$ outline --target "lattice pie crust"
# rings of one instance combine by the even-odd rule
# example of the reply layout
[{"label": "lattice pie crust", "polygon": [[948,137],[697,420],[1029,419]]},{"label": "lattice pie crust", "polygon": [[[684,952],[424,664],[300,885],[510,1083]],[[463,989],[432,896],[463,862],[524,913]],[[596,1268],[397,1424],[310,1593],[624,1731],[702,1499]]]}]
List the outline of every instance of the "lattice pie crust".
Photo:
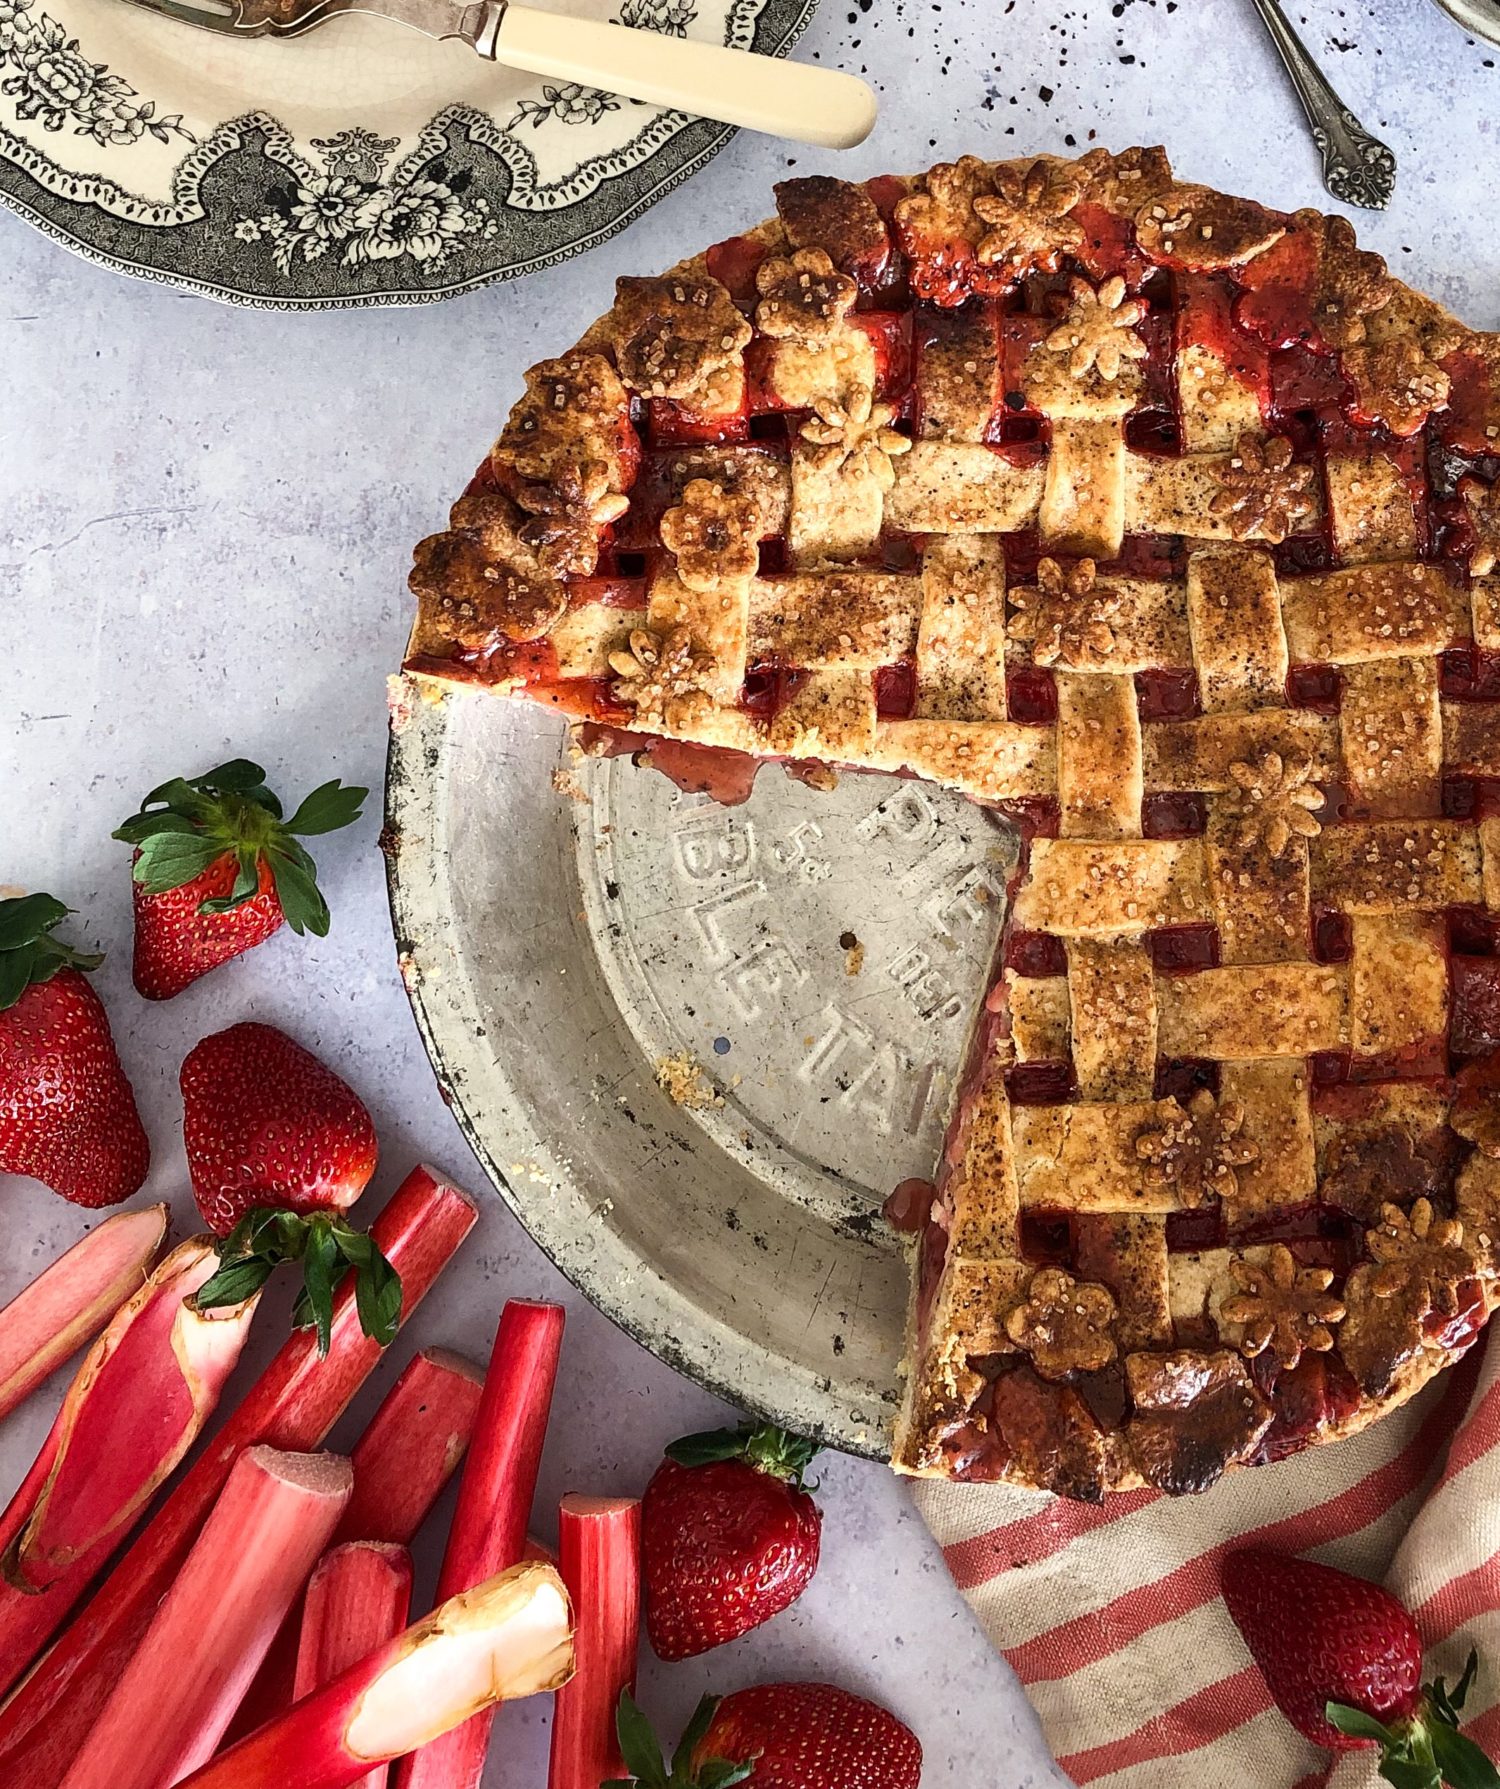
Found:
[{"label": "lattice pie crust", "polygon": [[1392,278],[1341,218],[1281,213],[1175,179],[1160,149],[994,164],[968,156],[912,179],[792,179],[777,188],[778,218],[657,278],[621,279],[614,309],[568,354],[541,364],[446,531],[418,548],[409,670],[547,702],[588,726],[782,760],[919,775],[1013,814],[1025,840],[997,979],[978,1021],[961,1099],[916,1245],[907,1394],[894,1449],[902,1471],[1039,1485],[1085,1500],[1144,1483],[1177,1493],[1360,1427],[1472,1345],[1500,1294],[1500,336],[1474,333]]}]

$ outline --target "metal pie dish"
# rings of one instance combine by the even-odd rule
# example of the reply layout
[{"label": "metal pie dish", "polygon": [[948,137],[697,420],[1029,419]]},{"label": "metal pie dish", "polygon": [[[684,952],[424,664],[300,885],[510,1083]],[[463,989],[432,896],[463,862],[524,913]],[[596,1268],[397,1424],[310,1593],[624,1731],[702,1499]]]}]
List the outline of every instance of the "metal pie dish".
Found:
[{"label": "metal pie dish", "polygon": [[964,798],[912,781],[856,774],[817,794],[769,764],[742,807],[689,795],[627,759],[577,759],[561,724],[542,709],[396,678],[386,798],[388,880],[400,963],[417,1022],[446,1098],[498,1191],[545,1252],[600,1309],[661,1358],[742,1407],[860,1456],[886,1458],[897,1400],[908,1278],[906,1249],[879,1209],[897,1182],[933,1173],[974,1009],[990,971],[1016,848],[1013,830]]},{"label": "metal pie dish", "polygon": [[1463,27],[1491,43],[1500,45],[1500,0],[1434,0],[1437,5]]}]

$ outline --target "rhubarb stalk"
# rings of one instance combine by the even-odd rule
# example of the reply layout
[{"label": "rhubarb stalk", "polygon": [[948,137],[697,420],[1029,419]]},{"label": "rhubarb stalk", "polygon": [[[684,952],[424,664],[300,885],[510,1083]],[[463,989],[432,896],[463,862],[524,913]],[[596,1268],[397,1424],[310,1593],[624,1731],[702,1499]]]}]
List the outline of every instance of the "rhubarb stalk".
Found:
[{"label": "rhubarb stalk", "polygon": [[562,1501],[559,1517],[560,1570],[575,1610],[576,1675],[557,1694],[552,1729],[548,1789],[596,1789],[608,1779],[623,1780],[628,1774],[617,1743],[616,1711],[622,1691],[634,1690],[640,1622],[640,1505],[637,1500],[594,1498],[568,1494]]},{"label": "rhubarb stalk", "polygon": [[386,1396],[353,1449],[354,1494],[340,1524],[337,1541],[376,1540],[409,1544],[465,1455],[477,1417],[483,1385],[483,1371],[463,1356],[440,1347],[416,1354]]},{"label": "rhubarb stalk", "polygon": [[201,1432],[242,1349],[255,1302],[205,1315],[192,1308],[192,1295],[218,1266],[212,1238],[191,1239],[174,1250],[120,1309],[86,1353],[35,1465],[0,1521],[0,1693],[9,1688],[39,1653],[135,1520]]},{"label": "rhubarb stalk", "polygon": [[50,1374],[103,1328],[115,1311],[140,1287],[166,1235],[167,1209],[159,1203],[139,1211],[122,1212],[105,1220],[41,1273],[0,1312],[0,1420],[25,1400]]},{"label": "rhubarb stalk", "polygon": [[567,1592],[553,1567],[524,1562],[455,1597],[189,1777],[180,1789],[348,1789],[377,1765],[424,1746],[499,1702],[557,1688],[572,1670],[571,1620]]},{"label": "rhubarb stalk", "polygon": [[[438,1583],[439,1600],[459,1594],[522,1560],[527,1546],[527,1524],[535,1489],[565,1320],[561,1306],[511,1299],[502,1312]],[[483,1774],[492,1717],[487,1709],[405,1760],[396,1771],[397,1789],[477,1789]]]},{"label": "rhubarb stalk", "polygon": [[[292,1698],[298,1700],[323,1686],[403,1630],[407,1624],[412,1580],[411,1558],[405,1546],[357,1540],[329,1550],[315,1570],[306,1590]],[[386,1764],[379,1764],[357,1784],[357,1789],[384,1789],[389,1777]]]},{"label": "rhubarb stalk", "polygon": [[[116,1677],[140,1640],[162,1595],[180,1566],[239,1454],[258,1442],[298,1452],[317,1447],[380,1357],[380,1347],[362,1333],[351,1281],[346,1279],[337,1296],[329,1355],[320,1360],[314,1332],[298,1332],[285,1343],[237,1410],[212,1440],[106,1581],[0,1712],[0,1782],[36,1789],[57,1789]],[[470,1197],[420,1167],[410,1174],[377,1219],[371,1233],[404,1280],[404,1317],[413,1312],[472,1227],[478,1213]]]},{"label": "rhubarb stalk", "polygon": [[177,1578],[162,1601],[139,1647],[119,1676],[65,1779],[63,1789],[155,1789],[176,1783],[211,1758],[270,1641],[333,1532],[353,1489],[349,1461],[332,1454],[289,1453],[258,1446],[241,1453]]},{"label": "rhubarb stalk", "polygon": [[[472,1362],[441,1348],[416,1354],[383,1401],[353,1449],[354,1492],[334,1538],[336,1544],[355,1540],[410,1543],[463,1457],[476,1415],[484,1375]],[[255,1681],[231,1724],[230,1738],[236,1741],[291,1704],[301,1613],[294,1609],[276,1638]]]}]

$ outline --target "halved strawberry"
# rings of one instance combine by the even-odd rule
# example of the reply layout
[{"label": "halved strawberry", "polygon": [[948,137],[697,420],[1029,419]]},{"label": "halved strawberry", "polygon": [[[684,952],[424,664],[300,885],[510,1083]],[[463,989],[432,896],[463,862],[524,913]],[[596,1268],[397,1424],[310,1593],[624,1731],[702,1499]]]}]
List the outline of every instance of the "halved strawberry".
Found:
[{"label": "halved strawberry", "polygon": [[148,793],[139,811],[111,834],[137,848],[133,864],[135,934],[133,980],[144,998],[168,999],[210,970],[265,941],[286,922],[297,933],[327,934],[331,915],[316,880],[316,865],[297,837],[332,832],[357,820],[368,790],[333,780],[315,789],[287,819],[259,764],[233,759],[194,779],[173,779]]}]

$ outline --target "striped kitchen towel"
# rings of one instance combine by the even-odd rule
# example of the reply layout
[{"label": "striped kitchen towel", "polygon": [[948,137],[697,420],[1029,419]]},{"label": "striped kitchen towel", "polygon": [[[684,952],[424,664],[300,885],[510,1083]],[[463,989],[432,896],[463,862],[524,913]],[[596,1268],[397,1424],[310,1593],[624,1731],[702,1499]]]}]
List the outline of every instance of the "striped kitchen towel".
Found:
[{"label": "striped kitchen towel", "polygon": [[1277,1466],[1235,1474],[1201,1497],[1168,1498],[1149,1490],[1124,1494],[1096,1507],[1003,1487],[964,1487],[921,1480],[913,1492],[961,1590],[1030,1697],[1061,1768],[1077,1785],[1111,1789],[1374,1789],[1379,1781],[1369,1752],[1349,1755],[1330,1773],[1328,1755],[1305,1743],[1276,1710],[1220,1599],[1218,1565],[1223,1553],[1243,1543],[1299,1554],[1384,1582],[1414,1612],[1427,1648],[1426,1671],[1456,1678],[1472,1643],[1483,1660],[1464,1731],[1500,1757],[1500,1342],[1485,1351],[1476,1350],[1406,1406],[1346,1443],[1312,1451]]}]

